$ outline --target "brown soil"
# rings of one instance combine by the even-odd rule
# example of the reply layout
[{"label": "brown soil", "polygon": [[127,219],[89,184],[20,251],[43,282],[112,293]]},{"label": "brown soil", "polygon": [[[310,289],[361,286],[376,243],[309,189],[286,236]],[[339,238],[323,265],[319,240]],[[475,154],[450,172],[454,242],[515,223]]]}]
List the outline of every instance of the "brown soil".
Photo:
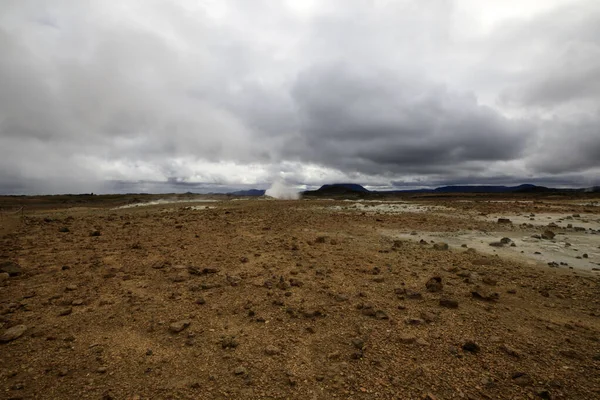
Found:
[{"label": "brown soil", "polygon": [[462,229],[495,230],[498,224],[472,219],[472,212],[541,212],[547,207],[583,212],[585,207],[561,199],[529,205],[506,203],[454,203],[446,198],[442,202],[426,201],[460,210],[444,215],[437,213],[374,214],[331,211],[329,207],[348,203],[334,201],[225,201],[210,204],[214,209],[194,210],[181,203],[119,210],[97,207],[38,210],[18,220],[18,216],[3,216],[0,262],[17,262],[24,272],[0,283],[0,335],[15,325],[27,325],[27,331],[19,338],[0,344],[0,393],[2,398],[45,399],[509,399],[600,399],[600,277],[594,272],[531,266],[458,247],[442,250],[412,241],[394,241],[389,231],[452,231]]}]

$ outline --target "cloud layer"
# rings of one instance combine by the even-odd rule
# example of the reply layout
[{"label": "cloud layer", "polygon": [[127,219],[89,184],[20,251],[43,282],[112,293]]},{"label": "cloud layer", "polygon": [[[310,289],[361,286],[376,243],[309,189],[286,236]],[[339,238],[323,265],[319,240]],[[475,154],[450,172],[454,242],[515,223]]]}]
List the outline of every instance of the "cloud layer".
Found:
[{"label": "cloud layer", "polygon": [[600,185],[600,4],[596,1],[519,1],[519,14],[506,1],[495,5],[466,0],[388,1],[367,0],[318,2],[304,1],[161,1],[91,2],[6,0],[0,6],[0,193],[36,193],[192,190],[205,191],[254,186],[265,188],[278,178],[301,187],[348,180],[381,187],[476,183],[555,182],[559,185]]}]

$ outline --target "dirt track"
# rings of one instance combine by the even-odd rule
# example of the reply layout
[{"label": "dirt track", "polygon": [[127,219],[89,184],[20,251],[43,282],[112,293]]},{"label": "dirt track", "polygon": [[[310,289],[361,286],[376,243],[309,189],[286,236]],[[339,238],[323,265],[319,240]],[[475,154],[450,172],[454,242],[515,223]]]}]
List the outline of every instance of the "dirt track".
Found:
[{"label": "dirt track", "polygon": [[[0,345],[0,397],[63,399],[287,399],[424,399],[600,399],[600,280],[598,272],[532,265],[456,246],[437,251],[432,243],[417,243],[423,232],[499,231],[498,223],[473,216],[492,213],[560,211],[600,216],[599,208],[558,201],[534,204],[433,202],[427,204],[454,208],[449,212],[372,213],[367,210],[347,210],[348,202],[251,200],[211,202],[212,209],[191,209],[189,204],[171,204],[123,209],[79,208],[34,212],[21,223],[6,219],[0,249],[0,262],[16,262],[23,272],[0,283],[0,335],[19,324],[28,328],[20,337]],[[502,226],[516,236],[531,235],[540,227]],[[395,240],[393,232],[413,232],[416,240]]]}]

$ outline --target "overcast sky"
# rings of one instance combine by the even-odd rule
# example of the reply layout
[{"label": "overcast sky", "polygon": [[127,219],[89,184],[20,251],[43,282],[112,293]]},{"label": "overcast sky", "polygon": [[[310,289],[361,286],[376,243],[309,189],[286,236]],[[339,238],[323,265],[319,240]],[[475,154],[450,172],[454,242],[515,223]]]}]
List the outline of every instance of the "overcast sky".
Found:
[{"label": "overcast sky", "polygon": [[379,188],[433,186],[445,184],[508,184],[529,182],[557,186],[600,186],[600,0],[187,0],[55,1],[0,0],[0,193],[41,193],[207,191],[232,188],[268,187],[275,178],[300,186],[339,182],[356,182]]}]

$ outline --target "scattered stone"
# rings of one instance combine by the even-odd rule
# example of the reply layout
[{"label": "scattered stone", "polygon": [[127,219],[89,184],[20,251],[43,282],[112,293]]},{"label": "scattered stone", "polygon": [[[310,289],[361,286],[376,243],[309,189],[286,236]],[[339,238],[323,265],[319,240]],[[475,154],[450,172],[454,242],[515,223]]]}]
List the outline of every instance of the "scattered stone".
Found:
[{"label": "scattered stone", "polygon": [[438,320],[438,316],[432,312],[426,311],[422,311],[420,314],[420,316],[425,322],[430,323],[434,322]]},{"label": "scattered stone", "polygon": [[520,386],[528,386],[532,384],[533,383],[533,379],[527,374],[523,372],[517,372],[512,375],[512,379],[514,383]]},{"label": "scattered stone", "polygon": [[512,224],[512,221],[510,219],[506,218],[498,218],[497,223],[500,224]]},{"label": "scattered stone", "polygon": [[536,394],[538,397],[544,400],[552,400],[552,397],[549,391],[547,390],[541,390],[536,393]]},{"label": "scattered stone", "polygon": [[478,344],[471,340],[468,340],[462,345],[462,349],[465,351],[473,353],[477,353],[480,351],[480,347]]},{"label": "scattered stone", "polygon": [[102,367],[97,368],[96,372],[100,374],[103,374],[107,372],[107,368],[104,366],[100,366]]},{"label": "scattered stone", "polygon": [[490,245],[488,246],[497,247],[504,247],[504,243],[500,242],[492,242],[488,244]]},{"label": "scattered stone", "polygon": [[375,318],[381,320],[385,320],[389,319],[389,317],[385,312],[381,310],[377,310],[375,313]]},{"label": "scattered stone", "polygon": [[422,299],[422,294],[419,292],[414,291],[410,290],[406,290],[405,293],[405,295],[407,299],[420,300]]},{"label": "scattered stone", "polygon": [[566,350],[561,350],[560,349],[559,354],[567,358],[573,359],[576,360],[582,360],[584,359],[583,355],[582,355],[574,350],[570,349]]},{"label": "scattered stone", "polygon": [[550,230],[546,230],[541,234],[541,238],[546,240],[550,240],[554,239],[555,235],[556,234],[552,231]]},{"label": "scattered stone", "polygon": [[454,308],[452,309],[458,308],[458,301],[453,299],[446,298],[442,298],[441,300],[440,298],[439,304],[440,306],[448,308]]},{"label": "scattered stone", "polygon": [[279,347],[272,345],[268,345],[265,349],[265,354],[272,356],[277,355],[281,353],[281,349]]},{"label": "scattered stone", "polygon": [[422,319],[418,318],[406,318],[405,320],[406,324],[411,325],[421,325],[425,323],[426,322]]},{"label": "scattered stone", "polygon": [[352,340],[352,344],[355,348],[359,350],[363,350],[364,348],[364,340],[361,338],[355,338],[353,339]]},{"label": "scattered stone", "polygon": [[206,300],[202,297],[199,298],[194,302],[199,305],[204,305],[206,302]]},{"label": "scattered stone", "polygon": [[61,227],[58,231],[61,233],[66,233],[70,232],[70,229],[67,227]]},{"label": "scattered stone", "polygon": [[504,244],[508,244],[512,242],[512,240],[511,239],[507,237],[504,237],[499,241]]},{"label": "scattered stone", "polygon": [[172,333],[178,333],[182,331],[186,328],[191,324],[191,320],[179,320],[181,321],[174,322],[169,325],[169,331]]},{"label": "scattered stone", "polygon": [[208,267],[200,269],[200,268],[193,266],[188,266],[187,269],[189,274],[194,275],[201,275],[214,274],[218,273],[219,270],[216,268]]},{"label": "scattered stone", "polygon": [[482,280],[483,283],[490,286],[495,286],[497,285],[497,281],[494,279],[488,276],[485,276]]},{"label": "scattered stone", "polygon": [[171,266],[171,265],[170,261],[164,260],[160,260],[162,261],[157,261],[152,264],[151,267],[151,268],[156,269],[163,269]]},{"label": "scattered stone", "polygon": [[17,325],[8,329],[1,335],[0,336],[0,342],[3,343],[9,342],[17,339],[20,337],[27,331],[28,327],[25,325]]},{"label": "scattered stone", "polygon": [[407,344],[411,344],[415,343],[417,339],[415,335],[409,334],[401,334],[399,338],[400,343]]},{"label": "scattered stone", "polygon": [[439,242],[441,243],[437,243],[433,244],[433,249],[438,250],[449,250],[449,246],[447,243]]},{"label": "scattered stone", "polygon": [[72,307],[68,307],[60,310],[58,315],[61,316],[66,316],[71,314],[73,310]]},{"label": "scattered stone", "polygon": [[234,374],[237,375],[247,375],[247,373],[248,373],[246,368],[242,366],[239,366],[234,369]]},{"label": "scattered stone", "polygon": [[101,236],[101,232],[97,230],[93,230],[95,231],[90,232],[90,236],[92,237],[96,237]]},{"label": "scattered stone", "polygon": [[582,254],[582,258],[587,259],[589,257],[587,253],[583,253],[585,254]]},{"label": "scattered stone", "polygon": [[233,349],[237,347],[238,347],[239,343],[234,336],[225,336],[221,341],[221,345],[223,349]]},{"label": "scattered stone", "polygon": [[516,358],[521,358],[522,356],[521,352],[508,345],[504,344],[500,347],[501,350],[507,354]]},{"label": "scattered stone", "polygon": [[5,261],[0,263],[0,272],[4,273],[8,273],[10,277],[18,276],[22,274],[22,269],[17,263],[10,261]]},{"label": "scattered stone", "polygon": [[479,286],[477,286],[471,293],[473,298],[486,301],[497,301],[499,298],[499,293],[495,292],[490,292],[486,290]]},{"label": "scattered stone", "polygon": [[443,289],[442,278],[438,276],[437,276],[430,278],[428,282],[426,283],[426,287],[429,292],[433,292],[433,293],[442,291]]},{"label": "scattered stone", "polygon": [[69,284],[71,285],[67,285],[65,290],[68,291],[73,291],[77,290],[78,286],[74,284]]},{"label": "scattered stone", "polygon": [[80,306],[84,304],[84,300],[82,299],[76,299],[72,301],[71,305],[74,306]]}]

